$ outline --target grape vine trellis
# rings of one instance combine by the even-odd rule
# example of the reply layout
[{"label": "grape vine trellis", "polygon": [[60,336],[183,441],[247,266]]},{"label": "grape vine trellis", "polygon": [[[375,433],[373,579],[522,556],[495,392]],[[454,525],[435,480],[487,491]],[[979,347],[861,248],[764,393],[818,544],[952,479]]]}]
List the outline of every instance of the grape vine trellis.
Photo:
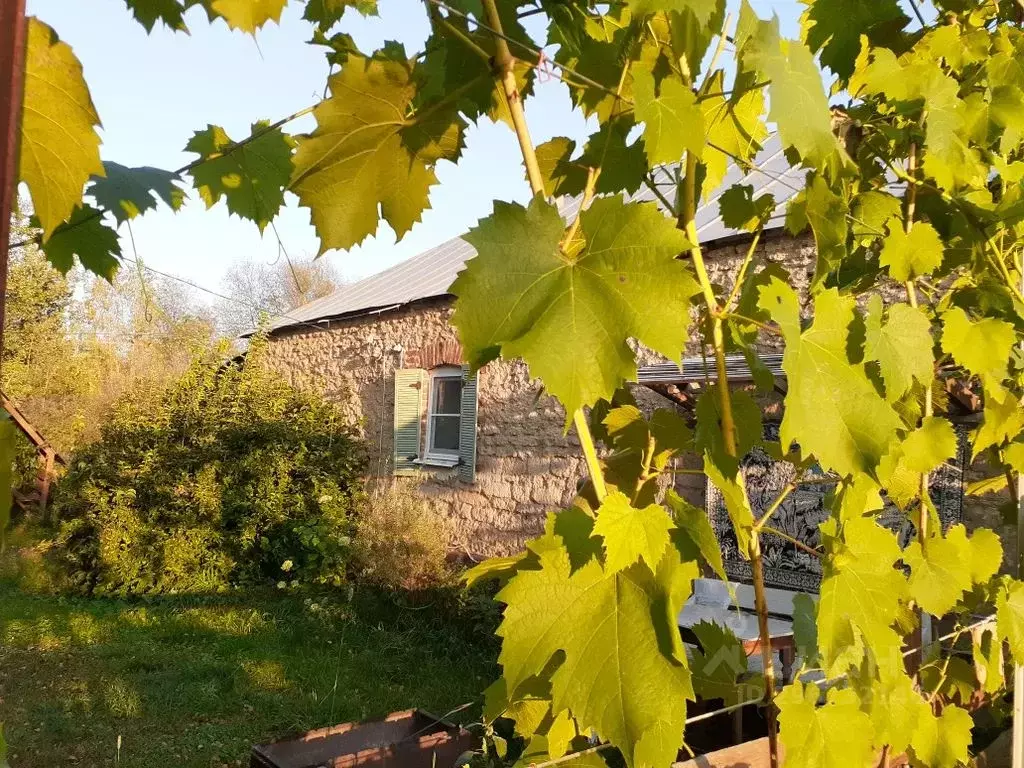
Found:
[{"label": "grape vine trellis", "polygon": [[[456,324],[471,365],[520,356],[564,407],[587,461],[590,481],[571,508],[550,513],[545,532],[516,557],[489,561],[470,576],[503,578],[502,678],[486,691],[487,714],[512,718],[527,743],[526,762],[558,759],[580,747],[579,734],[595,732],[633,766],[667,766],[683,743],[687,701],[697,694],[739,702],[737,680],[687,660],[674,621],[701,569],[725,573],[706,515],[671,492],[659,494],[676,454],[695,452],[724,499],[739,541],[751,561],[762,641],[768,636],[760,541],[783,497],[756,518],[739,471],[739,458],[756,445],[805,469],[815,464],[837,479],[822,532],[820,601],[797,600],[797,638],[804,666],[825,675],[825,685],[796,683],[778,691],[766,649],[761,682],[774,766],[780,739],[789,765],[857,766],[906,751],[917,764],[939,768],[967,761],[972,705],[1005,692],[1003,647],[1024,664],[1024,583],[997,573],[1003,550],[993,531],[941,527],[927,490],[929,474],[956,454],[957,438],[936,394],[953,376],[983,391],[984,413],[971,447],[994,467],[990,488],[1015,487],[1024,464],[1024,362],[1017,350],[1024,338],[1024,6],[1014,0],[936,0],[937,19],[909,18],[896,0],[806,0],[799,41],[786,39],[743,0],[734,16],[721,0],[428,0],[419,6],[433,28],[424,52],[411,56],[397,43],[366,54],[342,30],[346,9],[374,14],[377,0],[307,0],[304,15],[334,68],[310,134],[291,136],[278,124],[256,123],[250,136],[237,142],[215,125],[196,133],[186,147],[198,160],[177,172],[100,163],[96,113],[75,55],[41,20],[29,20],[21,162],[48,258],[65,270],[77,259],[100,275],[117,267],[116,224],[164,202],[181,207],[185,172],[208,207],[225,198],[230,211],[266,227],[291,191],[310,212],[324,250],[353,247],[386,220],[400,237],[420,219],[439,160],[458,161],[470,121],[503,120],[516,132],[533,198],[527,206],[500,204],[466,236],[479,253],[454,284]],[[698,201],[722,181],[729,163],[751,164],[771,125],[807,180],[786,211],[790,231],[812,231],[818,258],[807,298],[798,294],[782,267],[759,261],[756,245],[776,202],[733,186],[719,201],[726,225],[750,231],[753,241],[730,285],[713,283],[693,220]],[[671,412],[642,416],[622,386],[636,377],[635,341],[677,361],[689,340],[713,357],[719,377],[698,402],[693,432]],[[533,146],[522,104],[542,62],[520,19],[543,13],[554,66],[577,106],[600,125],[581,149],[564,137]],[[765,386],[755,349],[766,341],[783,345],[788,388],[779,444],[763,444],[759,409],[750,393],[727,386],[726,354],[742,352]],[[140,24],[184,30],[184,10],[195,4],[247,33],[278,17],[288,0],[125,0]],[[924,616],[952,615],[964,635],[978,614],[995,608],[996,626],[972,632],[974,666],[936,649],[903,661]],[[878,520],[883,492],[915,524],[918,538],[904,550]],[[727,631],[703,629],[704,654],[737,649]],[[581,211],[566,222],[551,197],[579,194]],[[651,187],[671,216],[649,203],[626,202],[643,184]],[[664,165],[676,172],[675,193],[666,195],[653,180]],[[845,106],[831,110],[819,63]],[[571,762],[600,761],[592,749]]]}]

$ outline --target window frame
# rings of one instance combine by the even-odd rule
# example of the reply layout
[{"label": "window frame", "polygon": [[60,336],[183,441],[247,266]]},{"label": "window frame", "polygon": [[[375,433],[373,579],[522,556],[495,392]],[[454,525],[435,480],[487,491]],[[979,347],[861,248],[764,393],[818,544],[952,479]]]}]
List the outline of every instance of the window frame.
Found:
[{"label": "window frame", "polygon": [[[461,456],[461,430],[463,416],[461,402],[461,395],[462,389],[465,385],[463,371],[461,366],[440,366],[429,371],[429,380],[427,398],[427,424],[424,449],[424,460],[436,460],[446,463],[457,462]],[[459,413],[435,413],[435,381],[455,379],[460,383]],[[436,416],[449,417],[458,416],[458,423],[459,445],[454,449],[435,449],[433,445],[434,435],[434,420]]]}]

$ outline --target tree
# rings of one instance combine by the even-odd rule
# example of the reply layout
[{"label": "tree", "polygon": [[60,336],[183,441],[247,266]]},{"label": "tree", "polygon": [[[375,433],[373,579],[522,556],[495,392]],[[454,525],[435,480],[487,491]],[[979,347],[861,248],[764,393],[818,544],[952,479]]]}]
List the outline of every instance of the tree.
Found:
[{"label": "tree", "polygon": [[259,327],[266,320],[336,291],[341,283],[337,273],[327,260],[318,259],[306,261],[278,261],[273,264],[256,263],[248,260],[237,261],[228,271],[223,281],[224,292],[228,298],[218,302],[215,312],[218,326],[225,335],[235,337]]},{"label": "tree", "polygon": [[[488,563],[472,575],[503,577],[502,678],[488,692],[488,713],[513,716],[533,763],[564,756],[578,733],[594,732],[630,766],[667,766],[685,738],[686,700],[701,692],[722,696],[722,680],[695,673],[681,647],[673,622],[701,562],[714,566],[705,519],[676,502],[671,520],[650,491],[673,453],[695,451],[724,497],[739,543],[751,560],[763,654],[763,689],[773,767],[778,758],[778,719],[789,765],[860,765],[907,750],[917,764],[942,768],[967,761],[971,720],[953,683],[964,667],[949,657],[909,672],[901,651],[928,614],[953,614],[963,635],[979,611],[995,607],[997,622],[973,648],[988,696],[1002,690],[1001,666],[992,649],[1008,643],[1016,663],[1024,663],[1024,583],[996,573],[1002,549],[994,533],[935,526],[927,476],[957,449],[952,427],[932,396],[939,377],[955,376],[984,393],[985,419],[972,436],[973,451],[989,455],[1004,481],[1019,485],[1024,462],[1024,382],[1015,352],[1024,340],[1024,132],[1024,41],[1019,4],[1008,0],[935,0],[936,18],[907,17],[896,0],[808,0],[799,40],[786,39],[744,1],[735,18],[720,0],[504,0],[426,0],[431,36],[420,53],[393,43],[366,53],[336,27],[349,7],[372,14],[376,3],[310,0],[304,12],[334,68],[325,99],[311,108],[316,129],[293,137],[283,130],[291,119],[254,123],[250,136],[236,140],[214,125],[196,133],[186,146],[198,159],[178,173],[100,164],[91,105],[73,55],[41,21],[31,21],[23,146],[33,152],[21,170],[39,213],[43,248],[54,264],[70,265],[72,254],[101,274],[116,261],[116,240],[109,226],[156,204],[180,205],[184,172],[208,205],[219,200],[263,229],[290,190],[310,212],[324,251],[354,246],[386,221],[400,238],[420,219],[440,160],[458,161],[470,121],[502,120],[515,131],[534,198],[527,207],[502,203],[467,236],[478,252],[454,285],[456,326],[475,369],[500,356],[521,357],[565,407],[586,459],[590,483],[571,508],[551,513],[547,529],[521,556]],[[828,472],[836,488],[823,526],[821,602],[802,604],[800,645],[820,663],[830,690],[819,708],[819,687],[797,684],[777,694],[770,654],[760,544],[777,506],[755,520],[738,463],[744,451],[763,442],[756,410],[728,386],[727,353],[744,353],[756,369],[756,347],[767,338],[783,345],[788,388],[780,444],[765,448]],[[724,178],[729,161],[750,168],[771,123],[806,185],[787,207],[787,227],[813,232],[818,252],[808,317],[785,271],[760,261],[756,246],[775,201],[736,186],[719,199],[723,219],[752,232],[752,244],[730,286],[711,282],[693,216],[697,202]],[[633,340],[676,360],[692,335],[715,362],[719,381],[698,402],[695,432],[662,413],[646,421],[618,391],[637,376]],[[523,112],[543,46],[556,46],[553,69],[597,129],[579,150],[565,138],[534,147]],[[249,32],[278,17],[284,4],[200,0],[212,16]],[[139,22],[182,28],[183,1],[127,0]],[[884,491],[918,531],[906,550],[877,521]],[[55,139],[47,121],[71,100],[79,108],[61,126],[78,138],[73,152]],[[622,197],[645,184],[673,215]],[[519,17],[541,14],[548,23],[542,40],[529,37]],[[552,196],[580,194],[582,203],[567,223]],[[64,87],[50,93],[32,73],[51,73]],[[845,94],[845,108],[832,111],[827,93]],[[89,174],[88,194],[98,207],[78,207]],[[595,438],[613,451],[602,459]]]}]

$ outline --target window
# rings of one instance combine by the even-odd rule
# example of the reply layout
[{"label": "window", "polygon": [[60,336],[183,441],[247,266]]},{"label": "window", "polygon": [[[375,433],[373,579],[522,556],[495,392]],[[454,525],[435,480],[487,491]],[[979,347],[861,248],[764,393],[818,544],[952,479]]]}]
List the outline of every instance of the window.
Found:
[{"label": "window", "polygon": [[459,456],[462,401],[463,373],[460,367],[447,366],[431,370],[429,387],[426,458],[434,456],[449,458]]}]

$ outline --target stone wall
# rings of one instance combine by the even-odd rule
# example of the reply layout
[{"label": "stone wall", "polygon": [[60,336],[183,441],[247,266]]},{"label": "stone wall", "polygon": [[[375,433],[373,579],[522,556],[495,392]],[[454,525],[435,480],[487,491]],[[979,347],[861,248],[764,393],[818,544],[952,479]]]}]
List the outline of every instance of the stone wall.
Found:
[{"label": "stone wall", "polygon": [[[475,483],[462,482],[451,469],[424,472],[418,489],[452,521],[453,546],[473,556],[517,552],[523,541],[541,531],[546,511],[569,504],[586,470],[574,434],[564,432],[565,412],[554,398],[543,394],[522,362],[498,360],[485,367],[479,379],[477,470]],[[275,334],[269,347],[270,364],[296,386],[316,389],[339,403],[353,423],[358,425],[369,446],[371,476],[385,482],[392,474],[393,453],[394,371],[400,367],[429,367],[460,362],[461,352],[457,335],[450,323],[452,299],[436,297],[390,311],[328,322],[323,329],[293,328]],[[813,239],[767,236],[757,248],[760,261],[782,263],[790,274],[790,282],[805,296],[816,259]],[[1015,538],[996,520],[996,497],[965,499],[964,518],[968,528],[986,525],[1002,533],[1007,558],[1015,556]],[[708,251],[707,262],[712,280],[728,288],[748,246],[744,242]],[[679,474],[676,488],[698,506],[704,503],[704,479],[702,475]],[[634,390],[645,410],[674,406],[668,399],[639,386]],[[640,364],[663,362],[649,350],[639,349]],[[700,467],[698,457],[686,457],[681,464],[688,468]],[[685,353],[699,355],[699,344],[691,339]],[[977,477],[985,470],[973,466],[970,474]]]}]

